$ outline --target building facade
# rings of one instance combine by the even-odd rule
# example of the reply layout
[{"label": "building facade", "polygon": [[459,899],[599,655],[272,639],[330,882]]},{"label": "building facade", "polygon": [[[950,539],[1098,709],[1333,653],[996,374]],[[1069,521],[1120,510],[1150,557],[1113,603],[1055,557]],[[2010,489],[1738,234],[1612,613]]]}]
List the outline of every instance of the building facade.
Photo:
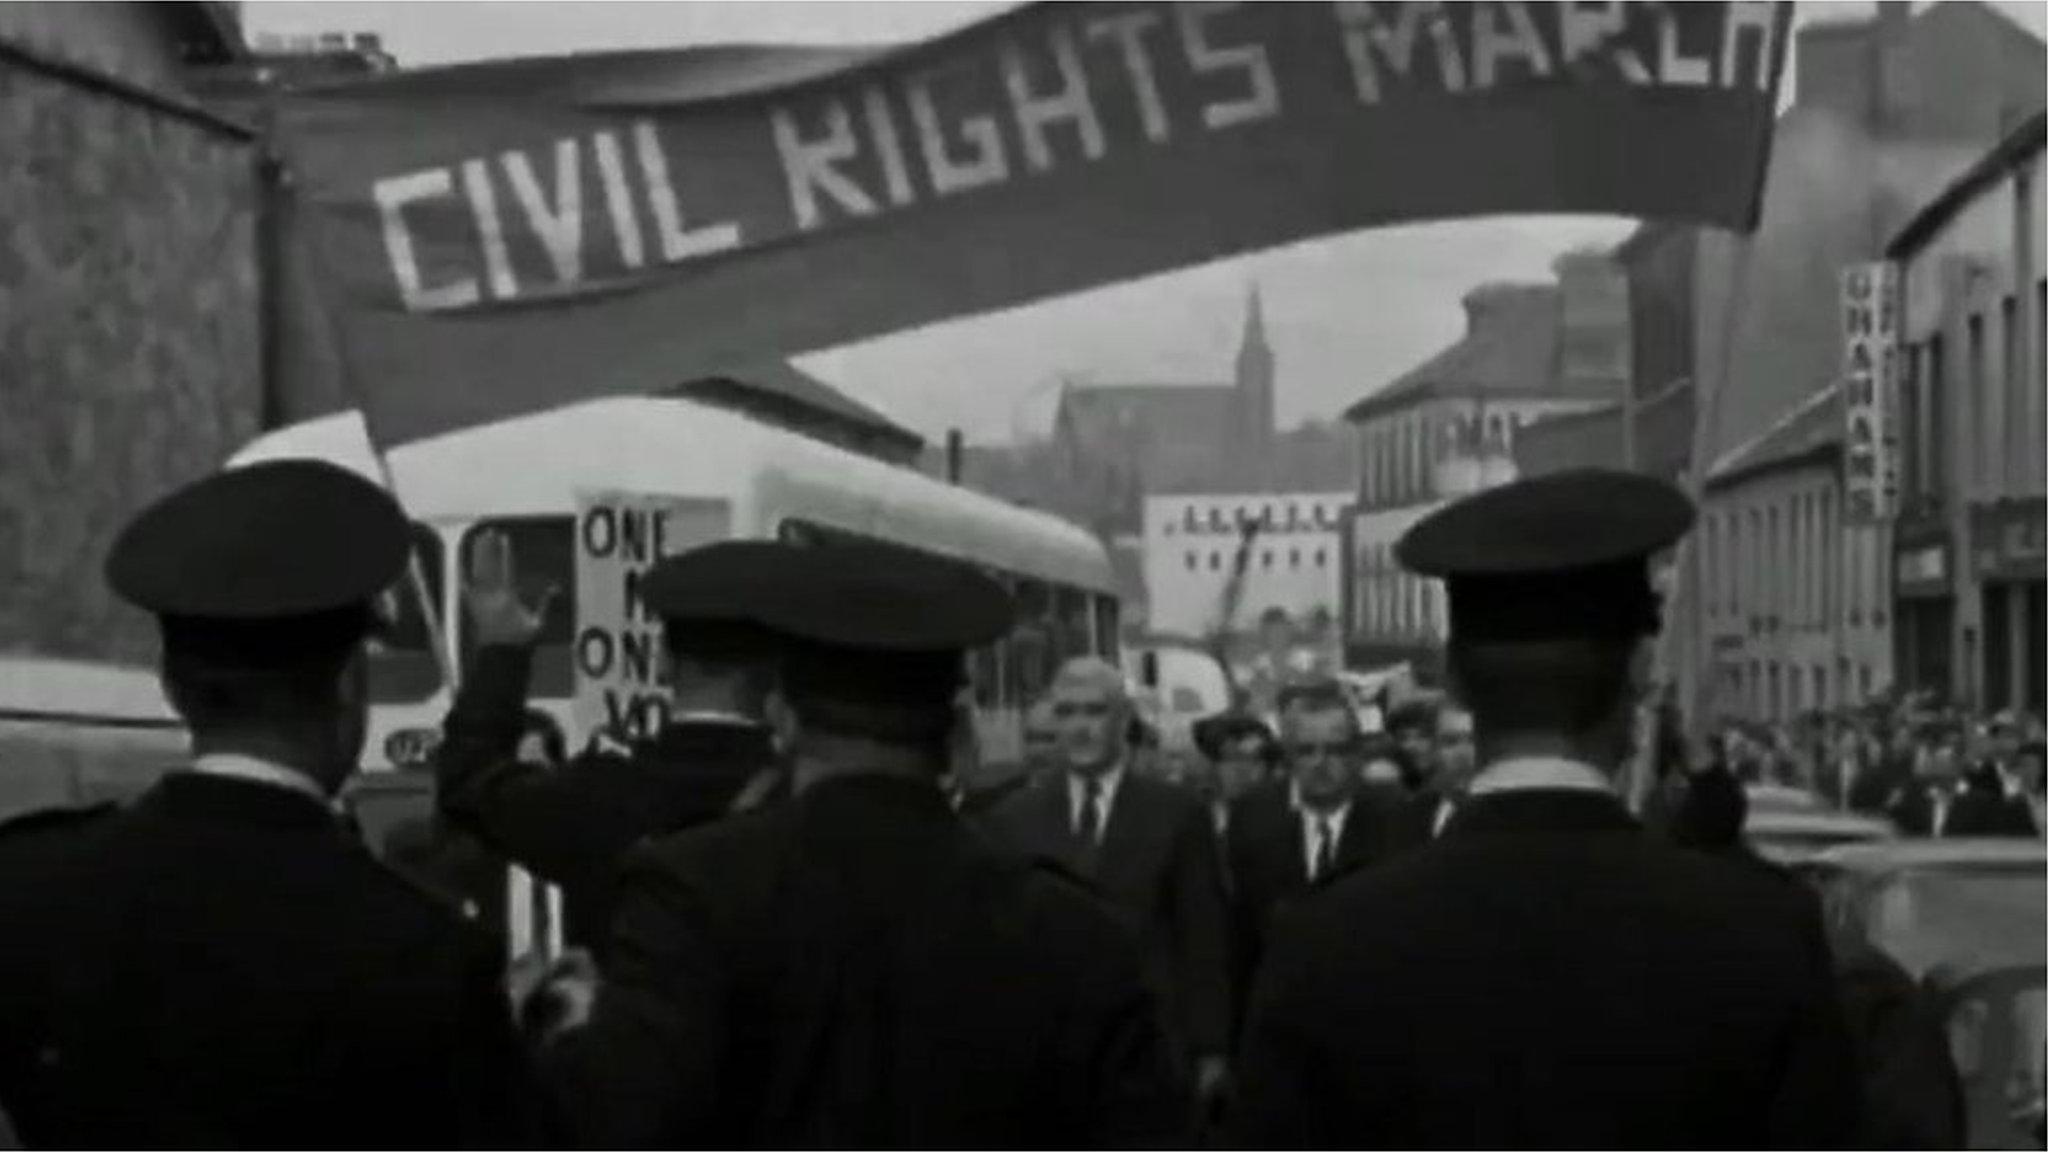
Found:
[{"label": "building facade", "polygon": [[1844,515],[1844,411],[1840,387],[1821,388],[1771,428],[1717,460],[1705,480],[1697,538],[1709,667],[1704,706],[1709,716],[1774,721],[1861,704],[1887,691],[1892,683],[1891,611],[1884,572],[1890,548],[1889,533],[1883,525],[1854,523]]},{"label": "building facade", "polygon": [[0,244],[0,545],[0,649],[95,660],[143,660],[155,652],[155,628],[147,616],[115,601],[101,575],[107,541],[149,501],[212,470],[259,429],[266,406],[258,253],[259,183],[253,132],[198,106],[184,82],[193,69],[223,65],[242,51],[233,14],[226,6],[188,3],[0,4]]},{"label": "building facade", "polygon": [[1574,255],[1560,262],[1558,284],[1486,284],[1465,296],[1466,333],[1452,345],[1351,407],[1346,414],[1356,430],[1359,456],[1357,498],[1344,530],[1344,600],[1341,616],[1348,662],[1372,668],[1405,661],[1425,670],[1433,668],[1445,628],[1441,582],[1415,577],[1395,564],[1392,548],[1409,526],[1450,499],[1514,479],[1514,446],[1523,429],[1547,417],[1582,412],[1611,400],[1623,384],[1627,330],[1624,298],[1613,290],[1618,275],[1609,262]]},{"label": "building facade", "polygon": [[2048,513],[2048,394],[2044,394],[2044,317],[2048,317],[2048,270],[2041,250],[2048,191],[2043,188],[2042,162],[2048,122],[2038,114],[2016,130],[1912,219],[1886,252],[1899,265],[1906,374],[1897,399],[1900,427],[1900,503],[1895,561],[1899,637],[1897,659],[1906,683],[1985,709],[2048,710],[2048,612],[2044,612],[2044,519]]},{"label": "building facade", "polygon": [[[1250,631],[1276,611],[1310,632],[1322,621],[1333,631],[1342,602],[1342,530],[1353,492],[1182,494],[1148,497],[1145,503],[1143,557],[1149,629],[1156,635],[1200,640],[1222,629],[1227,635]],[[1241,549],[1244,563],[1234,608],[1227,623],[1222,615]],[[1246,544],[1245,525],[1258,525]]]}]

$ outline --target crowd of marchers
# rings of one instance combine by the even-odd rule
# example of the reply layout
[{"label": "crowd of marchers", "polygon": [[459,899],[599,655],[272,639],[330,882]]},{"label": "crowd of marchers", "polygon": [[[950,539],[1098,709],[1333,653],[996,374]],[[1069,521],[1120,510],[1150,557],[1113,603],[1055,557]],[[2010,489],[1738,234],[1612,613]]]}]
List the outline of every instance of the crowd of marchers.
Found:
[{"label": "crowd of marchers", "polygon": [[328,464],[283,460],[210,476],[150,507],[113,542],[108,583],[161,621],[163,683],[192,733],[192,760],[129,805],[29,815],[0,829],[0,1103],[24,1146],[675,1147],[1247,1146],[1950,1147],[1959,1140],[1937,1040],[1861,1021],[1809,890],[1741,848],[1740,788],[1724,770],[1694,772],[1656,820],[1625,802],[1659,607],[1648,562],[1691,529],[1692,503],[1659,480],[1595,470],[1515,483],[1451,504],[1415,525],[1396,552],[1411,571],[1446,581],[1458,708],[1395,717],[1392,740],[1371,736],[1337,683],[1308,678],[1282,693],[1275,723],[1231,712],[1200,725],[1205,764],[1193,782],[1165,778],[1118,669],[1093,657],[1063,664],[1032,715],[1027,772],[995,781],[973,755],[960,711],[969,653],[1010,633],[1015,609],[1003,587],[969,565],[870,545],[725,541],[662,559],[642,581],[643,602],[663,621],[671,721],[651,738],[564,751],[528,710],[528,678],[547,603],[526,598],[509,543],[486,539],[464,584],[476,644],[436,751],[436,811],[447,829],[563,888],[573,952],[505,975],[504,948],[435,894],[433,839],[392,872],[337,813],[335,797],[361,757],[367,712],[364,651],[377,597],[404,573],[408,522],[384,491]]}]

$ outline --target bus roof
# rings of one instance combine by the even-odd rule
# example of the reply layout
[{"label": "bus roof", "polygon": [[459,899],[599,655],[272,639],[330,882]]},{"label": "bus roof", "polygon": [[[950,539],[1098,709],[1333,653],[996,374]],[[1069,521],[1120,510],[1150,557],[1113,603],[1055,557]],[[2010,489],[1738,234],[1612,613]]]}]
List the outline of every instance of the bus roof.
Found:
[{"label": "bus roof", "polygon": [[[578,490],[753,499],[831,513],[826,526],[949,553],[1022,574],[1106,593],[1115,588],[1106,550],[1090,533],[1065,521],[682,398],[617,397],[597,400],[465,429],[399,446],[388,454],[399,497],[414,518],[431,524],[498,517],[572,514]],[[329,460],[382,482],[361,414],[353,410],[280,429],[252,441],[230,460],[229,467],[273,459],[309,456]]]},{"label": "bus roof", "polygon": [[0,720],[71,720],[83,723],[146,727],[179,727],[182,723],[165,697],[155,668],[31,655],[0,655]]}]

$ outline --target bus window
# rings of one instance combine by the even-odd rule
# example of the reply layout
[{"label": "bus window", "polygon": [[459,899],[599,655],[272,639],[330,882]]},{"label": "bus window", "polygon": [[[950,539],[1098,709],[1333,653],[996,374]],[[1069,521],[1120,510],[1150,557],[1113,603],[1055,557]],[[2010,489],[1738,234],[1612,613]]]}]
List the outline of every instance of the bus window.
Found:
[{"label": "bus window", "polygon": [[[468,573],[473,552],[483,532],[493,530],[504,532],[510,542],[521,598],[531,605],[552,585],[556,590],[535,649],[530,695],[538,699],[563,699],[574,695],[574,680],[571,650],[576,617],[573,518],[565,515],[481,520],[468,529],[461,544],[462,572]],[[474,655],[474,643],[466,626],[461,640],[465,666]]]},{"label": "bus window", "polygon": [[[442,678],[418,592],[408,571],[378,599],[379,623],[368,640],[368,665],[372,703],[405,704],[427,701],[441,686]],[[445,578],[443,550],[439,537],[428,527],[415,523],[412,528],[414,555],[437,610],[442,601]]]},{"label": "bus window", "polygon": [[1061,660],[1090,653],[1088,595],[1077,589],[1062,587],[1055,590],[1054,605],[1054,627],[1058,642],[1058,653]]},{"label": "bus window", "polygon": [[1120,644],[1118,603],[1113,597],[1099,595],[1094,597],[1095,635],[1095,653],[1116,664],[1119,660]]}]

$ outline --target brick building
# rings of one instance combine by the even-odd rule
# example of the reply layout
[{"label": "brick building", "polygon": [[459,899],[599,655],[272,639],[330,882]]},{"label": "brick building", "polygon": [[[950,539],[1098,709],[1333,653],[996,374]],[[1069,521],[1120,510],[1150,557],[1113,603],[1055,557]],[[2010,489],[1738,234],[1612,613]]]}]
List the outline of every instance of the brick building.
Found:
[{"label": "brick building", "polygon": [[154,651],[153,628],[144,616],[115,602],[100,575],[106,549],[122,524],[147,502],[210,470],[258,429],[265,404],[258,261],[256,148],[248,129],[197,106],[185,82],[193,69],[227,65],[243,52],[232,8],[204,3],[20,3],[0,5],[0,257],[0,551],[0,650],[97,659],[140,659]]}]

